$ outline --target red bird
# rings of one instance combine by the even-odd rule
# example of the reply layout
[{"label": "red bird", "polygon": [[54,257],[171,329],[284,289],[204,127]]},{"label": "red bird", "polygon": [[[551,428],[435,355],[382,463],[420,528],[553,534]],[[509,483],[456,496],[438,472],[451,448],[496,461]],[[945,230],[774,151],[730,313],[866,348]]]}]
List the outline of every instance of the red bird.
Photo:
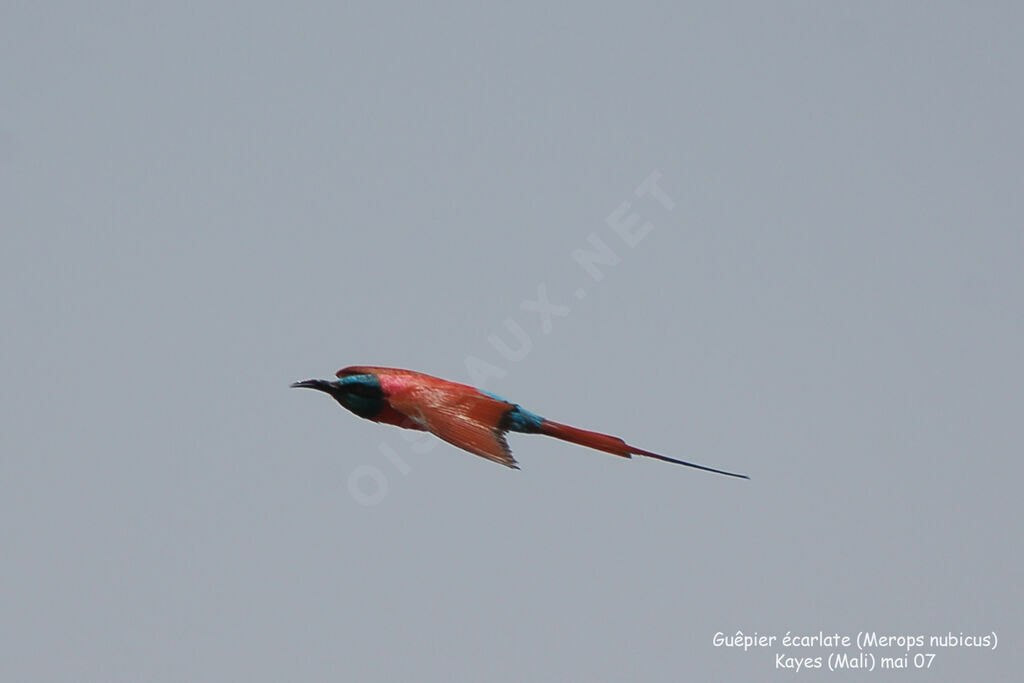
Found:
[{"label": "red bird", "polygon": [[519,469],[505,438],[506,432],[538,433],[628,458],[635,454],[729,476],[750,479],[746,476],[664,456],[629,445],[619,438],[558,423],[544,418],[498,396],[470,386],[407,370],[381,367],[353,366],[338,371],[336,380],[311,379],[293,383],[290,387],[315,389],[329,394],[344,407],[360,417],[409,429],[428,431],[457,447],[514,469]]}]

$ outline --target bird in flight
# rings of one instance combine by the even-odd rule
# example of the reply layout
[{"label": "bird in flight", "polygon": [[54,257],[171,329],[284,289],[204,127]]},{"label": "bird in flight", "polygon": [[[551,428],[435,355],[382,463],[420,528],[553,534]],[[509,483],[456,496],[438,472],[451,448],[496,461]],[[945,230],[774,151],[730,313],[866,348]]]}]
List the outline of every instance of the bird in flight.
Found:
[{"label": "bird in flight", "polygon": [[309,379],[290,384],[294,388],[309,388],[327,393],[348,410],[365,419],[415,430],[427,431],[459,448],[514,469],[519,468],[504,435],[508,432],[541,434],[627,458],[640,455],[723,475],[747,479],[747,476],[676,459],[634,447],[619,438],[562,424],[542,417],[496,395],[470,386],[403,369],[366,366],[351,366],[337,371],[335,380]]}]

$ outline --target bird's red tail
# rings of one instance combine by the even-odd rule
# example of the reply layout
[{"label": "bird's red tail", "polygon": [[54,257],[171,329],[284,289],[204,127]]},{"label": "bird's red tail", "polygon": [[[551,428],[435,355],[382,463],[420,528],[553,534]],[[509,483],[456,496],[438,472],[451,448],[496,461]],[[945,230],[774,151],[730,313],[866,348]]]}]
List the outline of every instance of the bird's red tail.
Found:
[{"label": "bird's red tail", "polygon": [[630,458],[633,454],[640,455],[711,472],[739,478],[750,479],[747,475],[729,472],[685,461],[679,460],[634,447],[617,437],[570,426],[545,419],[540,426],[540,433],[566,441],[623,457]]},{"label": "bird's red tail", "polygon": [[633,449],[621,439],[616,437],[570,426],[545,419],[541,425],[540,432],[545,435],[550,436],[573,443],[624,457],[630,458]]}]

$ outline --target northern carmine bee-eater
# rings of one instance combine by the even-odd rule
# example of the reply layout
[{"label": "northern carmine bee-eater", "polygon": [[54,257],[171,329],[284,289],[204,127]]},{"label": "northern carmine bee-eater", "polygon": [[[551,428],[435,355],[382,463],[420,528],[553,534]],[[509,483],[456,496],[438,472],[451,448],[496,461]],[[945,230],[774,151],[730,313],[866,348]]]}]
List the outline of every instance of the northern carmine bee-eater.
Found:
[{"label": "northern carmine bee-eater", "polygon": [[724,475],[750,479],[746,476],[672,458],[634,447],[616,437],[565,425],[544,418],[498,396],[470,386],[407,370],[385,367],[353,366],[338,370],[335,380],[310,379],[293,383],[290,387],[315,389],[329,394],[344,407],[360,417],[409,429],[427,431],[460,448],[511,468],[519,469],[505,438],[507,432],[542,434],[628,458],[635,454]]}]

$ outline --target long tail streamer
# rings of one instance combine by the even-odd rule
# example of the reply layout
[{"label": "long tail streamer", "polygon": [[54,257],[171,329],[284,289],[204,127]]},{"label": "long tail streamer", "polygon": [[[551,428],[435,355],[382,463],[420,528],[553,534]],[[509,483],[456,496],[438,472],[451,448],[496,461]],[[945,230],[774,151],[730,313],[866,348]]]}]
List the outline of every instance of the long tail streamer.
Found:
[{"label": "long tail streamer", "polygon": [[749,479],[747,475],[730,472],[676,459],[634,447],[617,437],[570,426],[545,419],[540,428],[540,433],[576,444],[628,458],[635,454],[719,474],[738,478]]}]

